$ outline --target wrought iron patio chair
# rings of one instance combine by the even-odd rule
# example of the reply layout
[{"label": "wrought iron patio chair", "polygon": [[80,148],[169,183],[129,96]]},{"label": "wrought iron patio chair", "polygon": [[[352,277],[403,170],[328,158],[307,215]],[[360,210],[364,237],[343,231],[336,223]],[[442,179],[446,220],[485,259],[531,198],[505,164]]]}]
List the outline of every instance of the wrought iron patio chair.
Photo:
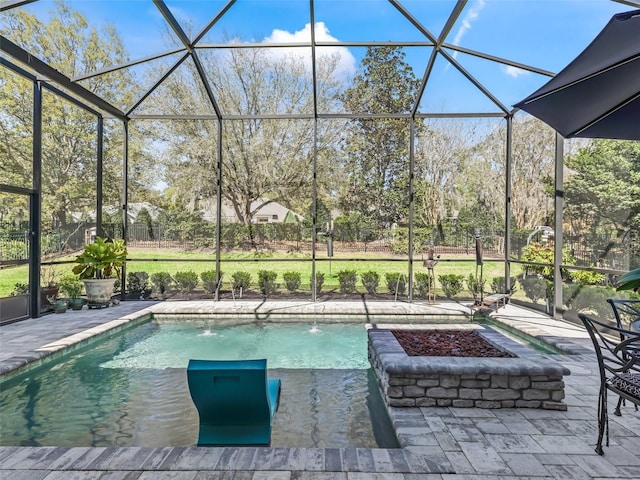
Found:
[{"label": "wrought iron patio chair", "polygon": [[[616,324],[619,329],[636,331],[640,331],[640,300],[618,299],[610,299],[612,298],[606,300],[611,306],[616,320]],[[625,400],[621,397],[614,412],[614,415],[621,416],[621,407]],[[624,336],[621,335],[621,340],[624,340]],[[638,410],[637,404],[634,409]]]},{"label": "wrought iron patio chair", "polygon": [[611,391],[636,405],[640,404],[640,333],[633,332],[608,325],[582,313],[578,315],[588,332],[593,343],[597,357],[601,382],[598,401],[598,438],[595,450],[599,455],[603,455],[602,442],[604,434],[606,433],[606,445],[609,446],[609,434],[607,400],[607,391]]}]

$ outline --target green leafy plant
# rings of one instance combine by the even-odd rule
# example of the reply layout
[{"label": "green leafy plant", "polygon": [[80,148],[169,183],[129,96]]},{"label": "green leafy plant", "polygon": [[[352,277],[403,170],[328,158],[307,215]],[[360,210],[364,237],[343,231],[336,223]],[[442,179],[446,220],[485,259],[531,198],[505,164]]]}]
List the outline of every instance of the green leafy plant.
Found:
[{"label": "green leafy plant", "polygon": [[473,297],[477,301],[481,297],[483,293],[485,288],[486,280],[472,274],[469,275],[466,280],[466,284],[469,291]]},{"label": "green leafy plant", "polygon": [[263,295],[267,296],[273,293],[277,290],[278,284],[276,283],[277,273],[276,271],[258,270],[258,284],[260,291]]},{"label": "green leafy plant", "polygon": [[537,300],[545,298],[546,294],[546,288],[547,288],[545,280],[536,276],[524,276],[518,279],[518,280],[525,294],[534,304]]},{"label": "green leafy plant", "polygon": [[337,273],[340,286],[341,293],[353,293],[356,291],[357,273],[355,270],[343,270]]},{"label": "green leafy plant", "polygon": [[172,276],[168,272],[161,271],[152,274],[150,278],[155,290],[162,296],[164,297],[167,291],[170,287],[173,282]]},{"label": "green leafy plant", "polygon": [[127,290],[132,296],[137,297],[148,295],[150,293],[149,284],[149,273],[142,271],[136,272],[129,272],[127,275]]},{"label": "green leafy plant", "polygon": [[434,280],[433,276],[429,273],[417,272],[419,273],[415,273],[415,280],[414,289],[419,297],[426,298],[430,289],[433,289],[434,285]]},{"label": "green leafy plant", "polygon": [[216,270],[208,270],[201,272],[200,277],[205,291],[210,294],[214,294],[216,290],[217,286],[216,275]]},{"label": "green leafy plant", "polygon": [[15,296],[19,295],[28,294],[29,292],[29,284],[27,283],[18,282],[14,284],[14,287],[11,293],[11,296]]},{"label": "green leafy plant", "polygon": [[2,251],[3,257],[7,259],[13,259],[17,260],[21,259],[28,258],[28,243],[25,241],[8,240],[6,241],[0,240],[0,251]]},{"label": "green leafy plant", "polygon": [[640,291],[640,268],[629,271],[621,276],[616,283],[617,291],[629,290]]},{"label": "green leafy plant", "polygon": [[455,274],[442,274],[437,277],[447,298],[452,298],[463,290],[464,286],[464,276]]},{"label": "green leafy plant", "polygon": [[378,286],[380,277],[378,273],[374,271],[369,271],[361,274],[361,282],[363,286],[368,294],[376,294]]},{"label": "green leafy plant", "polygon": [[609,317],[613,320],[612,310],[606,299],[612,295],[613,290],[596,286],[577,284],[571,284],[569,285],[563,285],[563,297],[565,305],[572,310],[579,311],[592,312],[601,318],[605,318]]},{"label": "green leafy plant", "polygon": [[73,273],[78,275],[80,279],[95,279],[110,278],[114,276],[120,277],[122,267],[126,259],[127,253],[127,249],[124,240],[120,239],[109,241],[101,237],[96,237],[93,243],[84,246],[84,251],[76,257],[75,261],[78,265],[73,268]]},{"label": "green leafy plant", "polygon": [[183,293],[190,293],[194,291],[198,284],[198,276],[196,272],[190,271],[179,271],[174,274],[173,278],[176,285],[179,291]]},{"label": "green leafy plant", "polygon": [[491,288],[493,292],[498,293],[507,293],[512,294],[517,291],[516,282],[516,277],[510,277],[510,289],[508,293],[507,290],[504,276],[499,276],[493,278],[491,282]]},{"label": "green leafy plant", "polygon": [[241,290],[245,291],[248,290],[251,284],[251,273],[242,271],[233,272],[232,279],[233,280],[232,285],[234,290]]},{"label": "green leafy plant", "polygon": [[59,284],[60,290],[67,296],[71,299],[76,299],[80,297],[83,289],[83,285],[81,281],[74,275],[65,275],[60,279]]},{"label": "green leafy plant", "polygon": [[[316,294],[318,294],[321,292],[324,282],[324,273],[322,273],[316,272]],[[310,279],[310,284],[313,285],[313,276],[311,276]]]},{"label": "green leafy plant", "polygon": [[[554,263],[554,245],[545,245],[535,242],[533,242],[523,248],[521,259],[522,261],[545,264],[549,264],[548,266],[538,265],[526,265],[527,274],[540,274],[545,280],[553,281],[554,271],[553,263]],[[562,264],[567,265],[575,265],[575,259],[571,253],[565,248],[562,253]],[[563,268],[561,271],[562,278],[566,279],[570,277],[569,271]]]},{"label": "green leafy plant", "polygon": [[605,279],[605,275],[600,273],[591,271],[582,270],[571,271],[570,276],[572,280],[580,285],[602,285]]},{"label": "green leafy plant", "polygon": [[301,276],[300,272],[294,271],[283,272],[283,279],[287,290],[292,293],[299,289],[301,284]]},{"label": "green leafy plant", "polygon": [[390,293],[396,293],[397,288],[397,295],[404,295],[406,291],[406,276],[401,273],[389,272],[385,274],[385,277],[387,288]]}]

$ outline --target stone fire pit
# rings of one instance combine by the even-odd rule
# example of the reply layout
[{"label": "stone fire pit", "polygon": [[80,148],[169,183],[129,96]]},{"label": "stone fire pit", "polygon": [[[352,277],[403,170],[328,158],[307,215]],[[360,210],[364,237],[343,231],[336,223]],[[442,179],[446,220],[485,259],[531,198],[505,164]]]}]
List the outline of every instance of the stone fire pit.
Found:
[{"label": "stone fire pit", "polygon": [[[475,325],[446,325],[447,329],[474,329],[491,344],[499,349],[514,354],[514,358],[424,356],[409,356],[389,328],[371,328],[368,332],[368,348],[369,360],[375,373],[383,397],[387,405],[393,407],[415,407],[442,406],[492,408],[536,408],[556,410],[566,410],[563,376],[571,374],[568,369],[532,349],[514,341],[487,326]],[[412,327],[411,330],[427,330],[434,327]],[[394,330],[407,327],[393,326]]]}]

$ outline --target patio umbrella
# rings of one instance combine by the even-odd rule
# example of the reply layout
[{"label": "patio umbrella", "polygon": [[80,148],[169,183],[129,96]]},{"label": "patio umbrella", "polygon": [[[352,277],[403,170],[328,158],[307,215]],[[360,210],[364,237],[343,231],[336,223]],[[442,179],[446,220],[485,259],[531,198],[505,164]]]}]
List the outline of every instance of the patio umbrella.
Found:
[{"label": "patio umbrella", "polygon": [[614,15],[607,25],[583,52],[545,85],[515,106],[544,121],[566,138],[578,137],[640,140],[640,9]]}]

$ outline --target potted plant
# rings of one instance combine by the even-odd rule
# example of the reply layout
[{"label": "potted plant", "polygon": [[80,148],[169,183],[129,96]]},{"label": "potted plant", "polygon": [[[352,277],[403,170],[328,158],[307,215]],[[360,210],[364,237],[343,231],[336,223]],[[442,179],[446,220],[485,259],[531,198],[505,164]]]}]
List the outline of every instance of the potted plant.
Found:
[{"label": "potted plant", "polygon": [[84,304],[84,301],[81,297],[83,285],[81,281],[74,275],[66,275],[60,279],[60,290],[68,296],[69,300],[69,304],[73,310],[81,310]]},{"label": "potted plant", "polygon": [[123,239],[109,240],[97,236],[93,243],[85,245],[84,251],[74,259],[77,264],[72,270],[84,283],[88,304],[93,305],[104,305],[110,303],[115,282],[120,276],[122,267],[126,259],[127,249]]},{"label": "potted plant", "polygon": [[64,313],[67,311],[68,307],[68,301],[65,299],[57,299],[53,302],[54,312],[57,313]]}]

